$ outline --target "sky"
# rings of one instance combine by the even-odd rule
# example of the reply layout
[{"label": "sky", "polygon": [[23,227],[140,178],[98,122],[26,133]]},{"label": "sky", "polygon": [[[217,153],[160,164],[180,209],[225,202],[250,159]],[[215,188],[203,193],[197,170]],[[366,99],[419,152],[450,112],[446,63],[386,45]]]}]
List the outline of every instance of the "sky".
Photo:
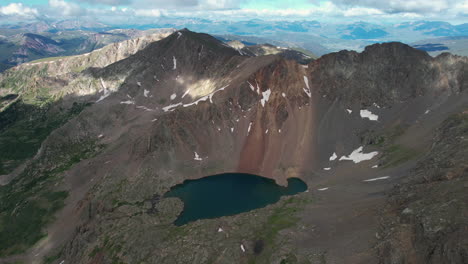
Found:
[{"label": "sky", "polygon": [[428,20],[446,21],[455,24],[468,23],[468,0],[22,0],[0,0],[0,22],[4,22],[28,21],[38,19],[96,19],[103,22],[118,24],[131,20],[137,20],[148,21],[162,17],[169,18],[188,17],[221,20],[243,20],[256,18],[267,20],[315,20],[326,22],[363,21],[389,23],[395,23],[405,21]]}]

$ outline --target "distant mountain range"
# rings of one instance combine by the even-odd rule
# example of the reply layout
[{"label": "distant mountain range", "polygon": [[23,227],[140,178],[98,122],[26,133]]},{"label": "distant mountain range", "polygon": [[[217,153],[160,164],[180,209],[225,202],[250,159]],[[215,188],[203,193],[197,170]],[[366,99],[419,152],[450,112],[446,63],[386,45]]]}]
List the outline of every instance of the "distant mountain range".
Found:
[{"label": "distant mountain range", "polygon": [[129,29],[113,29],[105,31],[88,31],[82,30],[72,24],[61,24],[61,28],[69,28],[69,30],[58,30],[59,27],[52,28],[40,23],[32,25],[25,25],[17,28],[17,34],[13,34],[11,27],[0,28],[0,72],[19,64],[49,57],[56,57],[73,55],[86,53],[103,47],[109,44],[164,31],[165,30],[148,30],[144,31]]},{"label": "distant mountain range", "polygon": [[457,25],[439,21],[424,21],[408,22],[397,24],[377,24],[365,22],[358,22],[346,24],[323,23],[318,21],[268,21],[257,19],[242,21],[215,21],[207,19],[199,19],[161,18],[152,25],[131,25],[132,28],[145,29],[157,27],[176,28],[185,28],[217,35],[228,34],[243,36],[261,37],[277,41],[286,41],[294,45],[307,49],[319,56],[327,53],[344,49],[362,51],[365,46],[379,42],[386,42],[397,41],[405,43],[410,43],[430,38],[439,37],[468,36],[468,23]]},{"label": "distant mountain range", "polygon": [[[358,22],[347,24],[334,24],[315,21],[267,21],[256,19],[241,21],[215,21],[208,19],[182,18],[167,18],[163,17],[150,24],[107,25],[101,22],[69,20],[48,22],[42,21],[10,25],[4,25],[0,27],[0,72],[21,63],[48,57],[75,55],[89,52],[109,44],[153,33],[155,28],[188,28],[192,30],[217,35],[220,39],[235,40],[256,44],[270,43],[274,45],[307,51],[317,56],[344,49],[362,51],[365,46],[375,43],[397,41],[410,44],[414,43],[416,47],[434,54],[439,51],[450,50],[453,54],[466,55],[462,45],[466,44],[459,38],[468,36],[468,23],[458,25],[437,21],[426,21],[408,22],[397,24],[381,25],[364,22]],[[450,43],[435,43],[432,38],[450,38],[440,41],[449,41]],[[444,44],[441,46],[432,46],[432,44]],[[450,45],[455,47],[451,49],[445,46]]]},{"label": "distant mountain range", "polygon": [[464,56],[468,56],[468,36],[456,36],[454,37],[444,37],[428,39],[419,41],[412,44],[415,48],[426,51],[433,56],[439,55],[444,52],[448,52],[459,55]]}]

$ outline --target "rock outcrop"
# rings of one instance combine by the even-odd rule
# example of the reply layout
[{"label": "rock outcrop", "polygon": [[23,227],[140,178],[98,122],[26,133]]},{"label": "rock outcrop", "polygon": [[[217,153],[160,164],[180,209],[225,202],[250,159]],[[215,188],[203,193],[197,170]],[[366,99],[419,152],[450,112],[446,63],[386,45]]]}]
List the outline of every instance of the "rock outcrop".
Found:
[{"label": "rock outcrop", "polygon": [[436,132],[431,149],[426,157],[411,171],[403,182],[395,187],[390,194],[390,202],[383,215],[381,235],[383,240],[379,246],[379,252],[382,258],[381,263],[464,263],[468,262],[468,232],[467,220],[468,210],[468,196],[466,195],[468,187],[468,166],[467,161],[468,151],[468,111],[463,112],[455,115],[446,120]]}]

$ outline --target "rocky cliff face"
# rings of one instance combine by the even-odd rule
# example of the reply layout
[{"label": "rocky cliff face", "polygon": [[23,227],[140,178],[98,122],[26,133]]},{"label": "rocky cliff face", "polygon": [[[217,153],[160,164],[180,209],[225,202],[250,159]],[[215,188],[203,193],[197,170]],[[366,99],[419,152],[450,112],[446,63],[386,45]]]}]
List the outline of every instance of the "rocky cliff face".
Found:
[{"label": "rocky cliff face", "polygon": [[466,194],[468,186],[467,154],[468,112],[466,111],[455,115],[446,120],[436,132],[429,154],[409,173],[407,178],[390,193],[390,202],[385,211],[381,233],[383,240],[379,245],[379,252],[382,258],[381,263],[464,263],[468,261],[467,236],[467,226],[468,198]]},{"label": "rocky cliff face", "polygon": [[[46,225],[48,236],[25,254],[18,256],[30,263],[38,263],[46,256],[57,256],[51,261],[73,263],[208,263],[324,263],[377,263],[379,254],[375,250],[378,222],[371,212],[386,204],[384,192],[407,175],[427,150],[436,127],[451,114],[465,111],[467,103],[467,58],[448,55],[432,58],[425,53],[399,43],[376,44],[359,53],[345,51],[324,56],[305,65],[278,55],[252,56],[230,47],[208,35],[181,30],[149,45],[136,41],[125,43],[132,51],[146,47],[130,56],[131,51],[122,53],[121,44],[114,44],[92,54],[32,65],[19,66],[3,75],[1,80],[2,90],[19,93],[25,98],[40,87],[53,87],[46,93],[53,98],[53,109],[69,109],[78,102],[87,104],[68,118],[44,140],[38,153],[2,191],[0,201],[13,196],[17,201],[2,204],[2,217],[7,220],[27,218],[26,204],[19,202],[27,198],[45,211],[29,234],[41,233]],[[284,185],[288,177],[299,177],[308,183],[311,191],[269,207],[234,216],[200,221],[177,228],[171,223],[181,210],[180,201],[160,197],[171,187],[188,179],[232,171],[252,173],[271,178]],[[401,245],[391,232],[386,234],[381,259],[385,263]],[[16,253],[38,241],[36,237],[26,241],[16,239],[13,244],[0,244],[2,254]],[[398,252],[399,263],[413,263],[409,254]],[[9,227],[25,237],[20,225],[15,222]],[[61,202],[63,207],[55,216],[59,221],[49,220]],[[20,77],[28,71],[36,78]],[[241,243],[248,251],[238,250]],[[60,192],[49,198],[48,192]],[[221,225],[226,232],[216,232]],[[438,263],[449,263],[450,257]],[[414,248],[422,244],[409,244]]]}]

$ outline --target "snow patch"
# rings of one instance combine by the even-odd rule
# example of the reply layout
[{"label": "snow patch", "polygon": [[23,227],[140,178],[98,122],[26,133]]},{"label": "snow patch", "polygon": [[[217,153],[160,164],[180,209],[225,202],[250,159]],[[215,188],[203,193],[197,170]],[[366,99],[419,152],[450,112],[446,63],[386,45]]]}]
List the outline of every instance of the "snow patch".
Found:
[{"label": "snow patch", "polygon": [[173,56],[173,70],[176,70],[177,68],[177,62],[175,56]]},{"label": "snow patch", "polygon": [[309,84],[309,81],[307,77],[305,76],[303,76],[305,84],[306,84],[307,90],[305,87],[304,89],[305,93],[310,97],[311,97],[311,92]]},{"label": "snow patch", "polygon": [[108,97],[110,94],[110,92],[109,92],[103,79],[101,77],[100,79],[101,85],[103,89],[104,93],[96,102],[96,103],[101,101]]},{"label": "snow patch", "polygon": [[212,98],[213,96],[216,92],[224,90],[224,89],[229,86],[225,86],[205,96],[200,98],[196,101],[192,103],[182,105],[185,107],[187,107],[193,105],[197,105],[199,102],[208,100],[209,98],[210,103],[213,103]]},{"label": "snow patch", "polygon": [[352,110],[350,109],[346,109],[346,110],[350,115],[352,112]]},{"label": "snow patch", "polygon": [[284,93],[282,93],[282,95],[285,99],[286,98],[286,94]]},{"label": "snow patch", "polygon": [[150,91],[145,89],[144,92],[144,96],[147,97],[149,96]]},{"label": "snow patch", "polygon": [[177,97],[176,93],[172,94],[170,97],[171,101],[175,99]]},{"label": "snow patch", "polygon": [[424,114],[428,114],[430,112],[429,108],[428,110],[426,110]]},{"label": "snow patch", "polygon": [[256,79],[255,78],[256,85],[256,89],[258,94],[262,93],[261,92],[261,89]]},{"label": "snow patch", "polygon": [[380,166],[377,165],[375,165],[370,168],[378,168]]},{"label": "snow patch", "polygon": [[318,189],[318,191],[325,191],[329,189],[329,187],[325,187],[325,188]]},{"label": "snow patch", "polygon": [[137,84],[140,88],[142,84],[141,83],[141,82],[137,82]]},{"label": "snow patch", "polygon": [[360,110],[360,115],[362,119],[367,118],[372,121],[376,121],[378,120],[378,116],[369,111],[370,110],[365,109],[364,110]]},{"label": "snow patch", "polygon": [[332,169],[329,167],[325,168],[322,169],[326,171],[328,171]]},{"label": "snow patch", "polygon": [[224,231],[220,226],[218,229],[218,232],[223,232]]},{"label": "snow patch", "polygon": [[332,161],[336,160],[337,156],[337,155],[335,152],[331,155],[333,156],[330,156],[329,160]]},{"label": "snow patch", "polygon": [[375,178],[364,180],[364,182],[371,182],[381,180],[389,179],[391,177],[389,176],[385,176],[381,177]]},{"label": "snow patch", "polygon": [[186,91],[185,92],[182,96],[181,98],[183,98],[189,93],[190,89],[186,89],[188,90]]},{"label": "snow patch", "polygon": [[269,130],[270,129],[266,129],[265,134],[268,134]]},{"label": "snow patch", "polygon": [[352,152],[349,156],[343,156],[338,160],[350,160],[354,162],[354,163],[358,163],[363,161],[370,160],[375,157],[379,153],[376,151],[368,153],[364,153],[362,152],[363,148],[363,146],[362,146]]},{"label": "snow patch", "polygon": [[245,248],[243,244],[241,244],[240,247],[242,251],[242,252],[246,252]]},{"label": "snow patch", "polygon": [[310,90],[308,78],[307,76],[302,76],[304,77],[304,81],[306,85],[307,89],[309,89]]},{"label": "snow patch", "polygon": [[201,156],[200,158],[197,152],[194,152],[194,160],[200,161],[202,160]]},{"label": "snow patch", "polygon": [[234,128],[233,127],[229,130],[231,130],[231,134],[234,130]]},{"label": "snow patch", "polygon": [[248,132],[250,132],[252,124],[252,122],[249,123]]},{"label": "snow patch", "polygon": [[103,100],[109,96],[110,94],[110,92],[106,91],[104,91],[104,94],[95,102],[97,103]]},{"label": "snow patch", "polygon": [[263,96],[261,100],[261,103],[264,108],[266,101],[267,103],[271,94],[271,90],[269,89],[264,92],[262,92],[262,96]]},{"label": "snow patch", "polygon": [[158,120],[156,117],[155,119],[151,120],[151,122],[154,122]]},{"label": "snow patch", "polygon": [[211,93],[207,95],[202,97],[195,101],[191,103],[185,104],[179,103],[170,105],[163,108],[163,112],[172,111],[179,106],[188,107],[193,105],[197,105],[199,102],[206,101],[209,99],[210,103],[213,103],[212,98],[214,94],[218,92],[223,90],[229,86],[230,85],[228,85],[218,89]]},{"label": "snow patch", "polygon": [[248,81],[249,87],[250,85],[251,90],[255,92],[255,87],[249,82]]},{"label": "snow patch", "polygon": [[127,104],[128,105],[135,104],[135,102],[130,100],[126,100],[128,101],[121,101],[120,104]]},{"label": "snow patch", "polygon": [[172,111],[177,107],[183,105],[182,103],[178,103],[176,104],[172,104],[162,108],[164,112]]},{"label": "snow patch", "polygon": [[145,106],[136,106],[137,109],[142,109],[146,111],[156,111],[153,109],[151,109]]},{"label": "snow patch", "polygon": [[178,34],[177,40],[178,39],[182,36],[182,33],[181,32],[177,32]]}]

